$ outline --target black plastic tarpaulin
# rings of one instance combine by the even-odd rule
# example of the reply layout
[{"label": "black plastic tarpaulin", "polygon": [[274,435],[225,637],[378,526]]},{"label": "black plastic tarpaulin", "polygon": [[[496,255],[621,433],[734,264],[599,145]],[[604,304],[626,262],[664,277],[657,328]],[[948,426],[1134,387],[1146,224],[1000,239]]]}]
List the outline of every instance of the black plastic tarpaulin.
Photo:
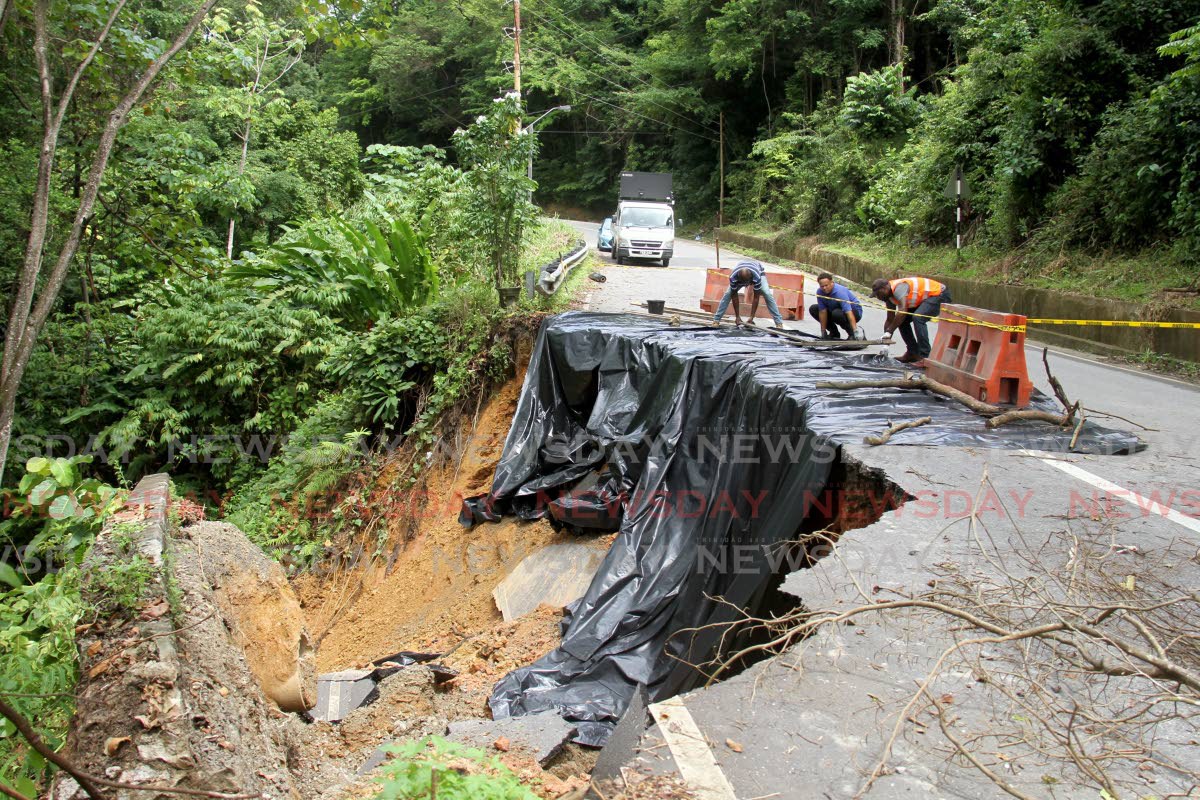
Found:
[{"label": "black plastic tarpaulin", "polygon": [[[705,678],[693,665],[711,655],[724,624],[761,598],[830,476],[840,446],[880,432],[888,422],[930,416],[934,420],[913,436],[898,435],[892,443],[1065,450],[1070,437],[1045,424],[1017,424],[992,431],[968,409],[923,392],[888,390],[839,391],[815,388],[818,381],[898,378],[904,367],[881,353],[814,352],[754,331],[673,326],[642,316],[571,312],[547,319],[539,333],[515,416],[489,494],[465,501],[462,521],[468,525],[510,514],[561,522],[584,508],[595,512],[601,523],[573,528],[620,526],[618,534],[586,594],[566,610],[559,647],[535,663],[508,674],[495,688],[489,702],[496,719],[552,709],[580,725],[576,741],[600,745],[641,683],[655,700],[686,690]],[[1135,437],[1085,424],[1075,451],[1121,453],[1141,447]],[[1033,405],[1053,409],[1055,404],[1039,394]]]}]

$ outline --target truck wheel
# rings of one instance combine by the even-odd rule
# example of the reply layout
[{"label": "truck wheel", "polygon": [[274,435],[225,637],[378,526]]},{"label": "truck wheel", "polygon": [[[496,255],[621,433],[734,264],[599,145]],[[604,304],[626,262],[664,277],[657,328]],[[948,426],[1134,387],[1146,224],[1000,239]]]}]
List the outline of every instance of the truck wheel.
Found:
[{"label": "truck wheel", "polygon": [[666,268],[667,267],[669,266],[670,258],[668,257],[664,257],[661,261],[662,267]]},{"label": "truck wheel", "polygon": [[618,252],[617,250],[614,257],[617,264],[623,266],[627,264],[627,259]]}]

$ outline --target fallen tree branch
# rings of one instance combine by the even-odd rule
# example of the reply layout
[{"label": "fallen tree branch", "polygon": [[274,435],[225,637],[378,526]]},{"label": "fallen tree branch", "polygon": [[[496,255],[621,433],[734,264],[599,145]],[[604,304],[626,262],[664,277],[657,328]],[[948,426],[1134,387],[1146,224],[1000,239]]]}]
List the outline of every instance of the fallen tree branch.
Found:
[{"label": "fallen tree branch", "polygon": [[1051,371],[1048,362],[1048,348],[1043,348],[1042,359],[1047,378],[1057,398],[1066,412],[1073,408],[1077,408],[1078,404],[1072,404],[1061,384]]},{"label": "fallen tree branch", "polygon": [[967,749],[963,743],[951,733],[949,725],[945,718],[946,714],[946,709],[925,686],[922,690],[937,709],[938,722],[944,736],[969,762],[1005,792],[1021,800],[1034,800],[1032,797],[1018,790],[985,765],[981,760]]},{"label": "fallen tree branch", "polygon": [[[138,785],[108,780],[88,773],[48,746],[22,714],[0,698],[0,714],[9,720],[32,748],[48,761],[73,778],[87,795],[94,800],[106,800],[106,796],[99,787],[182,795],[209,798],[217,800],[255,800],[262,797],[262,793],[235,794],[153,785]],[[17,793],[18,800],[28,800]]]},{"label": "fallen tree branch", "polygon": [[1071,424],[1078,409],[1078,403],[1066,413],[1057,413],[1034,409],[1016,409],[1005,412],[987,420],[986,425],[990,430],[1015,421],[1038,421],[1047,422],[1060,427],[1065,427]]},{"label": "fallen tree branch", "polygon": [[28,720],[2,698],[0,698],[0,714],[7,718],[32,748],[48,761],[71,775],[86,793],[95,800],[104,800],[104,796],[91,775],[84,772],[47,745],[33,728]]},{"label": "fallen tree branch", "polygon": [[914,428],[928,424],[932,421],[931,417],[927,416],[921,418],[902,423],[892,424],[881,435],[864,437],[863,443],[874,446],[879,446],[888,442],[893,435],[901,431]]},{"label": "fallen tree branch", "polygon": [[932,379],[925,375],[909,375],[903,378],[878,380],[874,381],[818,382],[816,388],[847,390],[866,388],[893,388],[907,390],[925,390],[962,404],[984,417],[992,417],[1002,413],[999,407],[980,401],[961,391]]}]

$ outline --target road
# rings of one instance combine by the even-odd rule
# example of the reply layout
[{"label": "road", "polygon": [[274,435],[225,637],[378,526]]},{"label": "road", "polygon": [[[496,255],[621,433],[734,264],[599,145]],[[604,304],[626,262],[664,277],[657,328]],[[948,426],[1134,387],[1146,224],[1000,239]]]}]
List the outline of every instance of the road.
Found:
[{"label": "road", "polygon": [[[784,588],[815,608],[857,603],[862,586],[907,594],[943,579],[943,564],[971,564],[978,574],[994,574],[992,558],[979,556],[983,545],[949,520],[950,496],[976,497],[985,485],[1023,502],[1005,507],[1006,516],[987,520],[987,539],[1010,558],[1029,556],[1069,564],[1051,544],[1071,535],[1080,547],[1137,554],[1121,569],[1138,570],[1137,558],[1158,559],[1162,579],[1182,587],[1200,585],[1200,470],[1200,388],[1192,384],[1100,360],[1092,355],[1050,346],[1049,364],[1071,398],[1081,400],[1093,422],[1136,433],[1148,446],[1141,452],[1123,457],[923,446],[845,447],[847,456],[887,477],[911,494],[939,497],[945,515],[932,519],[891,511],[869,526],[844,533],[836,557],[790,575]],[[682,696],[684,709],[672,708],[672,718],[693,727],[711,747],[701,749],[699,765],[674,763],[697,755],[663,740],[657,725],[646,735],[636,767],[688,773],[715,767],[727,784],[709,797],[848,798],[855,795],[913,684],[924,677],[952,634],[929,629],[927,620],[894,619],[861,624],[855,634],[818,636],[809,652],[790,651],[784,660],[804,660],[805,670],[772,668],[769,661],[725,682]],[[642,266],[618,267],[607,255],[593,252],[592,270],[606,274],[606,283],[588,282],[579,306],[593,311],[622,312],[647,299],[665,299],[669,305],[695,309],[716,256],[712,245],[681,240],[669,268]],[[996,795],[995,786],[977,775],[951,770],[943,749],[934,749],[898,744],[893,761],[904,766],[880,780],[868,797],[975,797]],[[983,730],[997,722],[978,684],[946,676],[935,695],[954,698],[963,726]],[[1042,787],[1037,756],[1027,753],[1005,774],[1036,795]],[[1030,376],[1040,391],[1051,392],[1042,364],[1042,345],[1030,340],[1025,348]],[[880,334],[884,311],[868,308],[863,323],[870,335]],[[594,248],[597,225],[572,222]],[[818,332],[812,319],[785,323],[790,328]],[[1064,787],[1060,798],[1096,796]],[[722,250],[723,266],[742,254]],[[1087,500],[1097,501],[1091,512],[1082,508]],[[1158,795],[1162,784],[1142,792]],[[890,355],[903,352],[897,341]]]}]

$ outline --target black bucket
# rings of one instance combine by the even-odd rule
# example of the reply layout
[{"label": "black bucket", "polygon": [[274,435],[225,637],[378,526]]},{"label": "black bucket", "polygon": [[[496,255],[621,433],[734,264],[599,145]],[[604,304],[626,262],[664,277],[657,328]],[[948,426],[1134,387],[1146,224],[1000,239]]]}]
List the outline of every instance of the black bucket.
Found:
[{"label": "black bucket", "polygon": [[665,300],[648,300],[647,305],[649,313],[659,315],[663,314],[665,305]]}]

